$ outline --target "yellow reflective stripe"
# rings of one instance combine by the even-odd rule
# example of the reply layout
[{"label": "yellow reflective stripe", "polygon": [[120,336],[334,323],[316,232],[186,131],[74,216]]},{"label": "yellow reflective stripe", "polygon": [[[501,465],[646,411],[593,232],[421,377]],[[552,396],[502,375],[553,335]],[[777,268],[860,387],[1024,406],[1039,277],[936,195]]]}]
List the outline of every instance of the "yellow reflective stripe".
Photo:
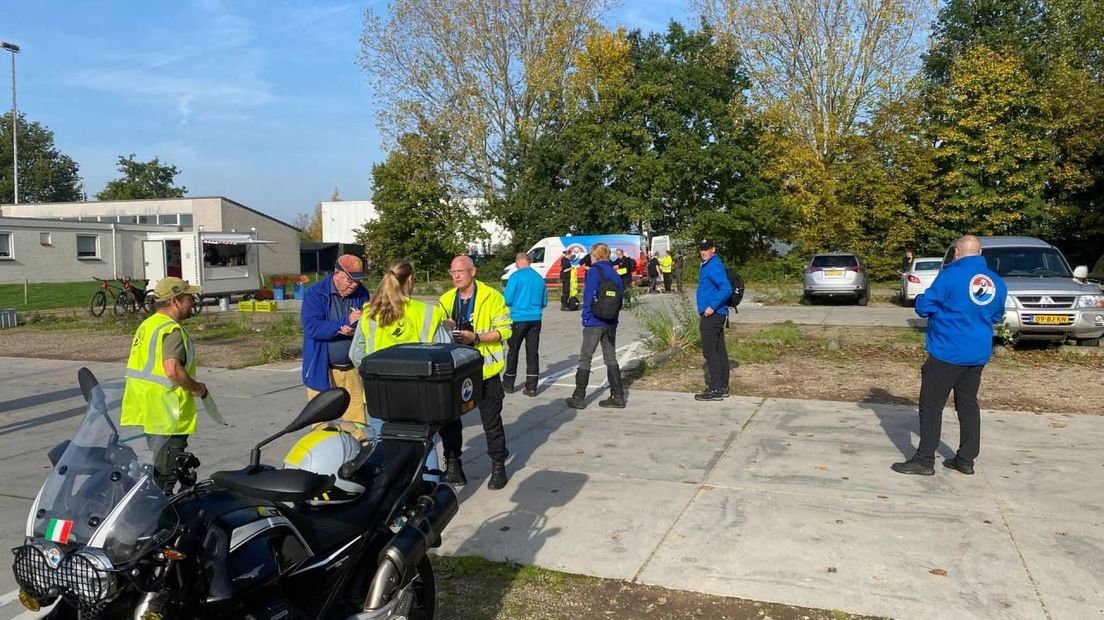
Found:
[{"label": "yellow reflective stripe", "polygon": [[496,352],[491,352],[484,355],[484,366],[490,366],[498,363],[502,361],[496,354]]},{"label": "yellow reflective stripe", "polygon": [[432,321],[434,307],[429,304],[425,304],[425,315],[423,320],[423,324],[419,342],[428,342],[430,329]]},{"label": "yellow reflective stripe", "polygon": [[[152,373],[154,367],[156,362],[157,354],[156,356],[157,349],[160,343],[159,338],[162,331],[175,323],[172,322],[166,322],[155,328],[151,335],[148,347],[149,347],[146,364],[141,372],[148,374]],[[187,353],[187,344],[186,351]]]},{"label": "yellow reflective stripe", "polygon": [[366,349],[367,354],[375,351],[375,334],[377,325],[373,318],[368,320],[368,339]]}]

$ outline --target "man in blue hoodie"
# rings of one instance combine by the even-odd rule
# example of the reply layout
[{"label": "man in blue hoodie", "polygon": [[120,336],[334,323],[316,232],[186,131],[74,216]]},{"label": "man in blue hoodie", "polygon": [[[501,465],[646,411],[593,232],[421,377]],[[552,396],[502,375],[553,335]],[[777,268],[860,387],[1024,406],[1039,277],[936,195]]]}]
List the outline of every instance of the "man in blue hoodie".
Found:
[{"label": "man in blue hoodie", "polygon": [[521,343],[525,341],[526,361],[526,372],[524,394],[531,397],[536,396],[539,376],[538,354],[543,310],[548,304],[547,288],[544,279],[531,266],[531,262],[527,253],[518,253],[515,260],[516,270],[508,280],[503,294],[511,315],[513,330],[509,340],[505,372],[502,379],[505,393],[514,393]]},{"label": "man in blue hoodie", "polygon": [[[625,408],[626,404],[621,374],[616,355],[616,333],[620,308],[624,298],[623,282],[610,260],[610,250],[607,244],[599,242],[590,247],[591,267],[586,273],[581,307],[582,313],[583,338],[576,375],[576,385],[573,395],[565,401],[569,407],[583,410],[586,406],[585,397],[590,375],[591,359],[600,343],[602,350],[603,359],[607,369],[607,378],[610,388],[610,397],[599,402],[599,407]],[[611,301],[615,308],[610,319],[607,312]],[[606,302],[599,302],[600,293],[606,297]],[[606,319],[598,315],[607,315]]]},{"label": "man in blue hoodie", "polygon": [[724,333],[728,315],[728,301],[733,292],[723,263],[716,253],[715,243],[710,239],[701,239],[698,243],[701,264],[696,298],[697,310],[700,316],[700,331],[702,346],[708,373],[708,384],[705,391],[695,395],[695,399],[701,401],[718,401],[729,395],[729,378],[730,370]]},{"label": "man in blue hoodie", "polygon": [[369,295],[360,282],[366,277],[362,260],[354,255],[342,255],[337,260],[331,275],[318,281],[306,291],[301,308],[301,321],[303,332],[303,360],[301,374],[309,399],[332,387],[343,387],[350,393],[350,403],[342,418],[362,424],[366,423],[363,401],[363,389],[360,377],[349,356],[350,348],[364,304],[368,302]]},{"label": "man in blue hoodie", "polygon": [[1007,289],[1001,278],[987,267],[978,237],[970,235],[959,238],[954,247],[954,261],[945,267],[925,293],[917,297],[915,310],[918,315],[927,319],[926,346],[929,357],[922,367],[922,380],[919,403],[920,444],[914,456],[906,461],[892,464],[892,469],[901,474],[933,475],[936,449],[940,441],[942,413],[950,392],[954,391],[954,402],[960,425],[960,442],[956,457],[942,461],[945,466],[967,475],[974,474],[973,464],[980,451],[980,410],[977,397],[982,371],[992,352],[993,326],[1003,321]]}]

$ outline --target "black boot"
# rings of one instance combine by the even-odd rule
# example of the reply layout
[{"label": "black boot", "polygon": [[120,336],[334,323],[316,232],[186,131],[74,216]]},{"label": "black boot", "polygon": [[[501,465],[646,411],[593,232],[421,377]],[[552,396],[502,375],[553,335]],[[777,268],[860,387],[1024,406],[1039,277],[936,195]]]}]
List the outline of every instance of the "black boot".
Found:
[{"label": "black boot", "polygon": [[612,408],[625,408],[626,405],[621,374],[619,368],[607,368],[607,376],[610,387],[610,397],[599,402],[599,407]]},{"label": "black boot", "polygon": [[459,486],[466,484],[466,477],[463,470],[461,460],[455,457],[446,457],[446,471],[442,477],[442,481],[450,484]]},{"label": "black boot", "polygon": [[492,490],[499,490],[505,487],[508,481],[505,464],[504,461],[492,461],[492,469],[488,484],[488,488]]},{"label": "black boot", "polygon": [[589,371],[577,370],[575,380],[576,386],[573,395],[567,399],[566,403],[568,407],[576,409],[584,409],[586,406],[585,400],[587,387],[590,375]]}]

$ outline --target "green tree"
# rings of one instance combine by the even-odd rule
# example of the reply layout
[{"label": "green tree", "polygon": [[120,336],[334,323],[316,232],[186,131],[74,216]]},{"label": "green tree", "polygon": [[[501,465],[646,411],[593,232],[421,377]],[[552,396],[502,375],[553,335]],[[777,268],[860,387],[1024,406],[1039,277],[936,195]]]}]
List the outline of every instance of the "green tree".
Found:
[{"label": "green tree", "polygon": [[176,166],[162,164],[158,158],[145,162],[137,161],[133,153],[128,156],[118,156],[118,169],[123,176],[108,182],[103,190],[95,196],[100,201],[167,198],[178,198],[186,195],[188,188],[174,186],[174,179],[180,173]]},{"label": "green tree", "polygon": [[[18,118],[18,131],[19,203],[54,202],[73,202],[83,200],[84,193],[77,163],[67,155],[59,151],[54,144],[54,135],[49,129],[37,122],[28,123],[21,113]],[[0,116],[0,202],[13,202],[14,192],[11,113]]]},{"label": "green tree", "polygon": [[646,230],[695,236],[717,236],[728,256],[743,256],[768,244],[783,221],[774,192],[759,176],[760,162],[753,151],[758,134],[743,95],[749,84],[736,58],[719,47],[711,30],[689,31],[672,22],[666,34],[599,33],[590,38],[576,63],[580,70],[568,82],[573,104],[554,128],[544,133],[511,164],[517,186],[494,210],[504,223],[518,231],[519,245],[549,234]]},{"label": "green tree", "polygon": [[396,259],[412,260],[419,269],[437,269],[447,265],[453,256],[466,252],[464,241],[478,238],[482,231],[466,204],[452,195],[446,181],[444,152],[441,137],[431,133],[426,135],[409,133],[399,138],[398,148],[390,153],[386,161],[373,167],[373,201],[378,217],[357,231],[357,243],[365,246],[366,255],[375,265],[384,266]]},{"label": "green tree", "polygon": [[293,225],[300,230],[299,235],[300,241],[307,242],[322,242],[322,214],[321,203],[317,203],[312,213],[300,213],[296,215],[293,221]]}]

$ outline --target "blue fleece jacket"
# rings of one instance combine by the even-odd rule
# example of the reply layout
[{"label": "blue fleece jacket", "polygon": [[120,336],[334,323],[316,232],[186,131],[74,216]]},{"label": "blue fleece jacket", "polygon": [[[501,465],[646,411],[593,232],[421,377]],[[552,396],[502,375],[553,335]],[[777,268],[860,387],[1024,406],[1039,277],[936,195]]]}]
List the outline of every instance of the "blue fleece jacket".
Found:
[{"label": "blue fleece jacket", "polygon": [[601,260],[593,263],[591,267],[586,273],[581,307],[583,327],[616,326],[619,319],[606,320],[593,315],[590,305],[597,299],[599,287],[602,281],[602,276],[614,282],[619,291],[624,294],[622,279],[616,272],[614,267],[609,260]]},{"label": "blue fleece jacket", "polygon": [[503,294],[513,322],[530,321],[540,321],[542,317],[542,311],[548,304],[547,289],[544,279],[530,265],[516,271],[509,277]]},{"label": "blue fleece jacket", "polygon": [[728,279],[724,265],[720,258],[714,255],[700,265],[699,281],[696,294],[697,310],[698,314],[704,314],[706,308],[712,308],[715,313],[724,316],[729,314],[727,302],[733,291],[731,284]]},{"label": "blue fleece jacket", "polygon": [[1000,277],[989,269],[984,258],[980,256],[962,257],[946,266],[925,293],[917,297],[914,309],[918,315],[927,319],[926,348],[930,355],[946,363],[968,366],[985,365],[990,358],[992,350],[993,326],[1003,320],[1007,289]]},{"label": "blue fleece jacket", "polygon": [[[328,342],[337,339],[348,339],[351,345],[351,337],[340,336],[339,329],[347,324],[348,316],[335,320],[329,320],[330,295],[335,294],[332,274],[309,287],[305,293],[301,308],[301,321],[303,332],[303,360],[301,374],[304,385],[317,391],[323,391],[332,387],[329,377],[329,361]],[[360,308],[368,301],[369,295],[362,285],[349,296],[351,308]]]}]

